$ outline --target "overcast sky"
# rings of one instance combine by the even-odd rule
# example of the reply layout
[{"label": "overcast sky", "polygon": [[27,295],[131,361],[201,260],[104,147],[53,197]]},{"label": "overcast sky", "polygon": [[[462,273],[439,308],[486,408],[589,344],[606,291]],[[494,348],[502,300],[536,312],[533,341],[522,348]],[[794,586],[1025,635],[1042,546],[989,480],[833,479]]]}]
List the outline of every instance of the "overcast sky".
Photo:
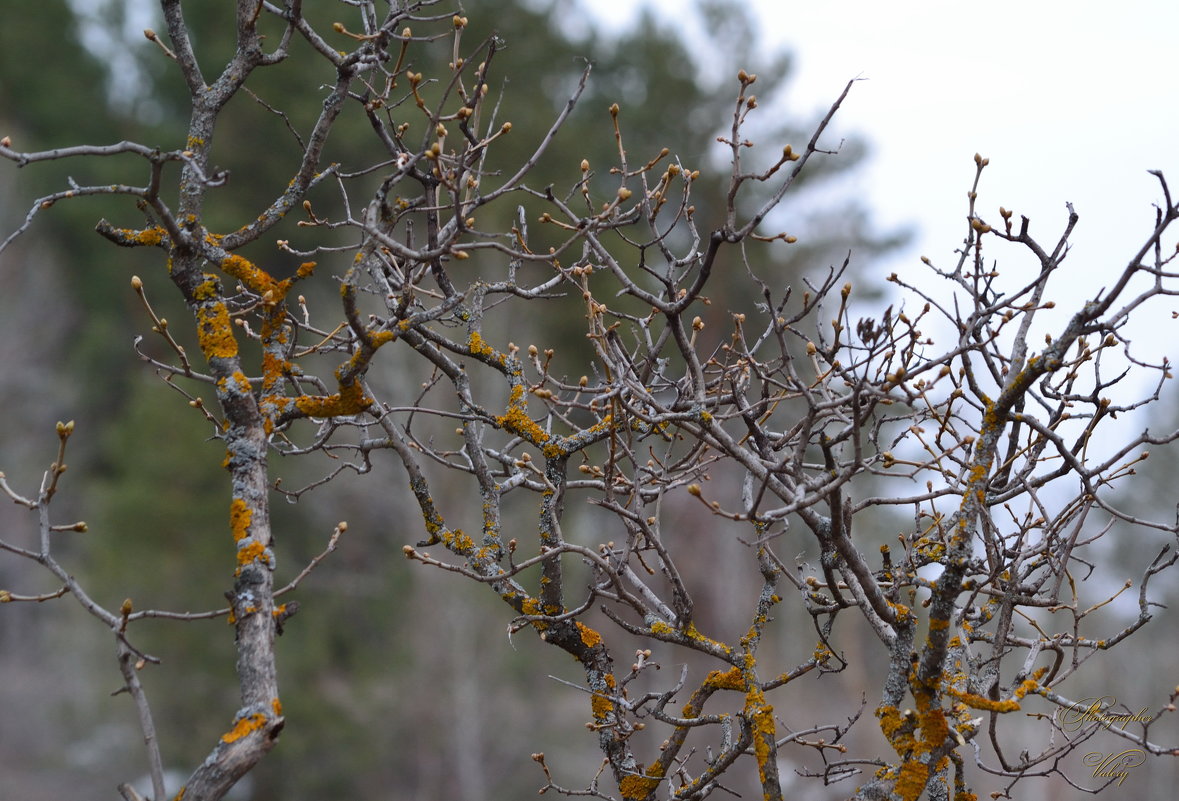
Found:
[{"label": "overcast sky", "polygon": [[[849,79],[861,77],[837,117],[836,132],[866,137],[872,154],[854,179],[853,190],[865,198],[883,229],[908,225],[917,233],[911,245],[878,267],[881,278],[892,270],[911,280],[923,279],[922,254],[948,268],[965,235],[966,195],[973,177],[975,152],[991,159],[980,186],[979,213],[996,224],[1000,205],[1030,218],[1032,236],[1054,244],[1067,220],[1066,201],[1081,215],[1064,275],[1053,294],[1063,308],[1073,308],[1108,283],[1109,276],[1126,264],[1153,226],[1160,185],[1148,170],[1162,170],[1179,199],[1179,76],[1174,39],[1179,31],[1179,1],[1129,0],[1114,4],[1084,0],[991,0],[985,3],[937,0],[809,2],[753,0],[767,43],[792,52],[795,66],[784,101],[792,118],[807,118],[828,107]],[[1168,346],[1178,332],[1158,328],[1176,302],[1152,315],[1150,337]],[[684,0],[651,0],[670,20],[685,21]],[[642,4],[619,0],[593,7],[610,9],[616,23]],[[1005,256],[994,247],[989,256]]]},{"label": "overcast sky", "polygon": [[[912,266],[922,254],[946,263],[964,235],[965,195],[973,176],[975,151],[991,159],[980,190],[982,213],[995,219],[1000,204],[1032,218],[1032,233],[1052,240],[1066,220],[1065,201],[1071,201],[1082,219],[1074,238],[1075,269],[1098,281],[1102,273],[1124,264],[1151,227],[1159,184],[1146,170],[1159,169],[1171,177],[1179,197],[1179,111],[1174,38],[1179,28],[1179,2],[1125,0],[1117,5],[1081,0],[991,1],[984,3],[908,0],[902,3],[844,0],[836,4],[754,0],[767,42],[793,52],[795,65],[786,100],[793,114],[805,116],[828,106],[850,78],[861,78],[838,116],[838,131],[866,136],[873,151],[856,184],[883,223],[917,225],[918,237],[894,263]],[[683,0],[655,0],[662,11],[683,20]],[[618,19],[641,4],[620,0],[608,4]]]},{"label": "overcast sky", "polygon": [[823,105],[850,77],[863,77],[841,112],[842,126],[868,135],[875,153],[860,182],[883,221],[917,221],[921,230],[913,251],[943,262],[962,239],[966,189],[973,174],[972,156],[977,151],[991,160],[980,188],[981,211],[995,219],[999,204],[1032,218],[1032,233],[1051,238],[1065,221],[1064,201],[1071,201],[1082,218],[1074,239],[1075,269],[1093,277],[1124,264],[1153,224],[1152,203],[1160,196],[1158,181],[1146,171],[1157,168],[1170,176],[1179,196],[1179,114],[1174,37],[1179,28],[1179,3],[1139,0],[1118,3],[996,0],[985,3],[908,0],[902,4],[847,0],[836,4],[757,1],[767,35],[796,53],[796,73],[791,98],[805,107]]}]

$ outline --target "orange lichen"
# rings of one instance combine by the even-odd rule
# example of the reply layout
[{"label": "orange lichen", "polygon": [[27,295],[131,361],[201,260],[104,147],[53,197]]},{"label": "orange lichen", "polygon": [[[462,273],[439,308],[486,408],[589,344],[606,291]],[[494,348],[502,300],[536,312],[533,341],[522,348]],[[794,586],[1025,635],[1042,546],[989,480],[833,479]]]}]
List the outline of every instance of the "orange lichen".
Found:
[{"label": "orange lichen", "polygon": [[541,445],[550,439],[550,435],[528,416],[524,387],[521,383],[512,388],[507,411],[496,419],[496,423],[505,430],[523,437],[535,445]]},{"label": "orange lichen", "polygon": [[238,370],[232,373],[230,377],[233,383],[233,387],[239,394],[247,394],[252,390],[248,379],[242,371]]},{"label": "orange lichen", "polygon": [[657,788],[660,781],[659,777],[640,776],[632,774],[624,777],[619,783],[619,790],[623,799],[641,799],[646,797]]},{"label": "orange lichen", "polygon": [[243,499],[239,498],[234,498],[231,503],[230,517],[231,531],[235,542],[239,542],[248,536],[248,530],[252,520],[252,511]]},{"label": "orange lichen", "polygon": [[764,784],[767,778],[766,769],[771,758],[771,747],[775,739],[775,728],[772,705],[767,703],[763,691],[755,686],[746,695],[745,713],[751,724],[754,752],[758,767],[760,781]]},{"label": "orange lichen", "polygon": [[231,743],[247,736],[254,731],[261,729],[265,725],[267,718],[262,713],[257,713],[238,720],[232,730],[222,736],[221,740],[226,743]]},{"label": "orange lichen", "polygon": [[357,414],[365,410],[373,403],[372,399],[364,395],[361,385],[356,381],[341,386],[339,392],[329,396],[303,396],[295,400],[295,406],[307,417],[327,418]]},{"label": "orange lichen", "polygon": [[1011,698],[1002,700],[995,700],[983,697],[973,693],[961,692],[949,687],[948,692],[964,704],[975,709],[1000,713],[1016,711],[1020,709],[1019,700],[1029,693],[1040,689],[1038,679],[1042,677],[1048,668],[1042,668],[1037,670],[1033,677],[1024,681],[1015,689]]},{"label": "orange lichen", "polygon": [[124,233],[129,244],[144,246],[155,246],[160,244],[163,240],[165,236],[165,230],[159,227],[153,227],[139,231],[132,231],[124,229],[121,233]]},{"label": "orange lichen", "polygon": [[488,357],[494,353],[494,349],[482,339],[481,334],[477,331],[471,331],[468,338],[468,350],[473,355]]},{"label": "orange lichen", "polygon": [[257,542],[251,542],[238,549],[237,556],[237,561],[239,565],[245,565],[263,556],[266,547],[261,543]]},{"label": "orange lichen", "polygon": [[443,531],[440,536],[443,543],[451,550],[460,555],[465,555],[475,550],[475,544],[472,538],[460,529],[456,529],[452,531]]},{"label": "orange lichen", "polygon": [[710,688],[736,690],[743,690],[745,686],[744,676],[739,668],[735,666],[726,671],[714,670],[709,673],[705,679],[704,686]]},{"label": "orange lichen", "polygon": [[275,715],[280,717],[282,714],[282,704],[280,700],[276,696],[272,701],[271,705]]},{"label": "orange lichen", "polygon": [[221,261],[220,266],[225,272],[241,281],[246,287],[260,295],[264,295],[268,292],[272,293],[272,300],[276,302],[282,299],[290,285],[290,280],[280,282],[245,258],[235,254],[231,254]]},{"label": "orange lichen", "polygon": [[924,789],[928,780],[929,772],[929,765],[916,760],[908,760],[902,766],[892,793],[905,801],[915,801]]},{"label": "orange lichen", "polygon": [[594,720],[599,723],[607,720],[613,711],[613,703],[607,698],[599,694],[593,694],[591,702],[591,707]]},{"label": "orange lichen", "polygon": [[263,355],[262,362],[262,367],[264,379],[264,386],[271,387],[290,371],[290,362],[278,354],[268,349]]},{"label": "orange lichen", "polygon": [[201,306],[196,311],[198,342],[206,359],[223,358],[233,358],[238,354],[238,347],[225,303],[216,302],[211,304]]},{"label": "orange lichen", "polygon": [[216,297],[219,291],[219,283],[215,275],[206,274],[204,274],[205,280],[196,286],[192,291],[192,297],[197,301],[203,301],[212,299]]},{"label": "orange lichen", "polygon": [[389,331],[383,331],[374,333],[369,337],[371,346],[374,349],[378,348],[387,343],[394,340],[396,336],[395,332]]},{"label": "orange lichen", "polygon": [[598,632],[580,622],[576,622],[576,626],[580,635],[582,643],[587,647],[592,648],[602,643],[602,637]]}]

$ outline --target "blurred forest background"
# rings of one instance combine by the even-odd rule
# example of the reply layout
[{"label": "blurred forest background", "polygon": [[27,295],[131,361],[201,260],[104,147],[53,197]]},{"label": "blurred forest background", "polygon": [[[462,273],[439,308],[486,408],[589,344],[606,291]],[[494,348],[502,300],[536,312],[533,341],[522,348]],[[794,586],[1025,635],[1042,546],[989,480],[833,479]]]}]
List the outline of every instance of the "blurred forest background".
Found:
[{"label": "blurred forest background", "polygon": [[[341,546],[299,589],[300,609],[278,646],[288,730],[239,798],[510,799],[534,796],[543,778],[528,754],[543,750],[564,786],[583,786],[599,767],[584,696],[550,678],[570,675],[568,660],[526,633],[508,640],[508,611],[484,588],[405,561],[401,546],[422,539],[421,520],[408,504],[401,467],[385,459],[369,475],[336,482],[274,509],[282,583],[321,550],[338,519],[350,522]],[[158,314],[185,320],[153,250],[116,250],[92,232],[98,218],[114,214],[102,199],[55,206],[0,261],[0,463],[15,488],[32,490],[55,453],[54,421],[78,422],[56,516],[89,523],[89,533],[62,540],[65,560],[95,596],[114,609],[128,595],[138,607],[198,611],[222,606],[232,567],[225,537],[227,482],[205,420],[136,356],[132,342],[151,327],[128,281],[141,274]],[[685,41],[676,25],[647,14],[632,28],[606,37],[579,6],[558,0],[484,0],[467,4],[474,42],[495,30],[506,44],[493,73],[504,83],[500,116],[515,126],[503,147],[527,153],[565,101],[587,58],[595,64],[588,92],[536,172],[535,185],[569,182],[583,157],[600,166],[614,162],[608,105],[619,102],[629,150],[638,162],[666,147],[703,174],[693,194],[697,200],[723,197],[725,175],[708,167],[725,154],[714,141],[729,120],[737,68],[757,73],[766,144],[804,143],[816,120],[790,114],[788,55],[761,54],[756,23],[738,2],[696,2],[712,41]],[[185,90],[176,69],[140,31],[158,24],[155,4],[136,1],[7,0],[0,30],[0,131],[26,150],[130,139],[171,149],[184,139]],[[110,695],[121,683],[108,636],[69,599],[0,608],[0,801],[46,801],[68,797],[113,798],[115,784],[145,772],[140,735],[129,699]],[[232,632],[223,621],[141,624],[135,641],[164,662],[143,672],[168,764],[187,772],[224,728],[236,702]],[[878,231],[855,198],[830,190],[866,153],[860,139],[848,138],[837,156],[814,164],[776,222],[801,238],[798,245],[773,251],[781,261],[760,266],[781,287],[851,256],[859,287],[884,286],[871,261],[904,240],[904,231]],[[209,222],[246,220],[271,201],[301,153],[282,120],[260,104],[239,103],[224,116],[214,159],[233,176]],[[71,175],[88,184],[139,178],[138,164],[112,159],[0,168],[0,237],[19,225],[33,198],[64,186]],[[1134,690],[1157,690],[1179,662],[1175,620],[1145,634],[1155,639],[1148,650],[1131,644],[1112,667],[1135,681],[1092,685],[1095,695],[1114,693],[1135,710]],[[743,546],[711,536],[706,517],[683,514],[683,536],[699,542],[697,573],[711,628],[728,632],[746,609],[726,625],[726,555]],[[318,99],[301,94],[321,60],[296,58],[252,77],[249,88],[303,132],[319,109]],[[824,693],[791,698],[790,716],[802,721],[834,699],[855,701],[874,673],[867,640]],[[219,67],[232,51],[232,17],[219,3],[197,3],[185,8],[200,56]],[[514,340],[577,347],[581,320],[521,318]],[[0,556],[0,587],[29,594],[57,589],[28,565]],[[1135,798],[1164,799],[1179,781],[1169,760],[1164,775],[1132,777]],[[1153,491],[1136,493],[1145,505],[1171,510],[1175,493],[1160,460],[1151,462]],[[32,527],[23,509],[0,505],[0,531],[18,542]],[[792,798],[844,798],[852,789],[798,780]],[[359,115],[332,134],[338,154],[369,135]],[[276,463],[286,488],[317,479],[314,465]],[[756,297],[712,297],[717,314],[754,303]],[[852,731],[883,747],[870,718]],[[421,48],[415,58],[445,58],[446,49]],[[324,3],[317,13],[344,15],[348,7]],[[1109,559],[1141,563],[1131,547]],[[336,286],[320,280],[325,305]],[[930,198],[933,209],[957,199]]]}]

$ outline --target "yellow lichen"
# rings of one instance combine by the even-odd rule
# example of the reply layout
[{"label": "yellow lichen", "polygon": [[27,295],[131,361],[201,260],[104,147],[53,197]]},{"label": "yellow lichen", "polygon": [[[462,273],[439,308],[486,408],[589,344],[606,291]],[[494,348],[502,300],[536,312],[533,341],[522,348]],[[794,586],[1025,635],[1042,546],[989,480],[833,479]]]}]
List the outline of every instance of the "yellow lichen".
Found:
[{"label": "yellow lichen", "polygon": [[134,231],[127,229],[121,229],[119,233],[123,234],[128,244],[140,246],[157,246],[163,241],[165,234],[165,230],[157,226],[139,231]]},{"label": "yellow lichen", "polygon": [[295,400],[295,406],[307,417],[327,418],[361,413],[372,404],[373,400],[365,395],[358,381],[341,386],[338,393],[328,396],[303,396]]},{"label": "yellow lichen", "polygon": [[443,531],[441,535],[441,539],[444,544],[453,551],[461,555],[469,553],[475,549],[474,540],[460,529],[456,529],[452,531]]},{"label": "yellow lichen", "polygon": [[641,799],[647,797],[659,784],[660,778],[641,776],[632,774],[624,777],[619,783],[619,790],[623,799]]},{"label": "yellow lichen", "polygon": [[591,703],[591,707],[594,720],[599,723],[604,721],[613,713],[613,703],[606,697],[595,693],[592,697]]},{"label": "yellow lichen", "polygon": [[259,268],[247,259],[235,254],[231,254],[221,261],[220,266],[225,272],[241,281],[246,287],[260,295],[271,293],[271,302],[278,302],[282,299],[290,285],[290,280],[278,282],[265,271]]},{"label": "yellow lichen", "polygon": [[494,349],[484,341],[478,331],[473,331],[469,333],[468,342],[468,350],[473,355],[488,357],[494,353]]},{"label": "yellow lichen", "polygon": [[587,647],[592,648],[602,643],[602,637],[597,631],[585,625],[578,621],[576,624],[582,643]]},{"label": "yellow lichen", "polygon": [[705,679],[704,686],[710,688],[736,690],[743,690],[745,686],[744,678],[740,669],[735,666],[726,671],[714,670],[709,673]]},{"label": "yellow lichen", "polygon": [[261,543],[256,542],[251,542],[239,548],[237,554],[237,561],[239,565],[244,565],[257,559],[263,555],[266,547]]},{"label": "yellow lichen", "polygon": [[924,789],[928,779],[929,771],[928,765],[916,760],[907,760],[902,767],[892,793],[905,801],[915,801]]},{"label": "yellow lichen", "polygon": [[550,440],[550,435],[528,416],[524,387],[521,383],[512,388],[507,411],[496,419],[496,423],[505,430],[523,437],[535,445],[542,445]]},{"label": "yellow lichen", "polygon": [[193,298],[197,301],[203,301],[212,299],[216,297],[219,290],[219,285],[216,276],[204,274],[205,280],[194,288],[192,292]]},{"label": "yellow lichen", "polygon": [[206,359],[223,358],[234,358],[238,352],[237,342],[233,332],[228,311],[224,303],[217,302],[199,307],[196,312],[198,342]]},{"label": "yellow lichen", "polygon": [[760,690],[749,692],[750,701],[747,705],[747,712],[752,724],[753,743],[760,781],[764,784],[766,780],[766,768],[771,758],[771,745],[775,738],[775,727],[773,717],[773,707],[765,703],[765,699]]},{"label": "yellow lichen", "polygon": [[230,519],[231,525],[231,532],[235,541],[239,542],[248,536],[248,531],[252,518],[252,511],[243,499],[239,498],[234,498],[231,503]]},{"label": "yellow lichen", "polygon": [[223,735],[221,740],[226,743],[232,743],[248,735],[254,731],[261,729],[266,724],[266,716],[260,713],[257,713],[238,720],[232,730]]}]

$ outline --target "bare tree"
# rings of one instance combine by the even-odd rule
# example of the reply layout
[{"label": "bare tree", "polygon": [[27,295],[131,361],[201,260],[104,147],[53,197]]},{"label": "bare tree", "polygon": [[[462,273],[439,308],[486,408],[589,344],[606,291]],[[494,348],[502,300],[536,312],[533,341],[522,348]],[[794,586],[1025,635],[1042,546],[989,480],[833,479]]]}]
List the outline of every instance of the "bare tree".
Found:
[{"label": "bare tree", "polygon": [[[196,59],[179,0],[162,0],[167,36],[144,32],[184,77],[192,102],[187,142],[170,150],[132,142],[27,152],[5,137],[0,155],[22,166],[53,160],[139,156],[143,183],[71,185],[36,201],[7,244],[53,204],[84,195],[110,198],[97,232],[118,246],[158,248],[191,315],[202,358],[194,359],[149,304],[145,280],[130,278],[160,341],[138,354],[185,396],[225,446],[234,575],[227,608],[195,613],[99,605],[56,554],[54,539],[84,523],[55,523],[49,509],[60,487],[72,423],[58,424],[59,454],[33,493],[0,482],[9,498],[35,513],[38,535],[28,547],[5,535],[0,550],[54,573],[62,588],[50,595],[0,594],[5,603],[71,596],[113,633],[125,686],[139,713],[157,800],[165,795],[160,747],[139,673],[155,660],[134,643],[137,622],[229,617],[236,636],[241,706],[179,795],[187,800],[220,798],[274,746],[283,727],[274,638],[298,606],[282,599],[337,546],[345,522],[292,583],[277,588],[269,503],[276,492],[295,497],[389,455],[403,465],[425,535],[403,548],[407,558],[485,585],[509,607],[511,634],[527,629],[577,660],[604,770],[571,789],[539,752],[545,792],[621,799],[696,799],[752,781],[765,799],[781,799],[785,760],[857,799],[974,799],[971,776],[998,776],[1001,796],[1025,778],[1054,776],[1094,793],[1118,779],[1066,761],[1097,731],[1113,731],[1141,756],[1177,753],[1150,732],[1175,707],[1168,687],[1147,716],[1088,706],[1067,689],[1089,658],[1121,644],[1153,618],[1148,583],[1177,560],[1169,542],[1143,571],[1128,624],[1094,614],[1120,593],[1098,567],[1102,538],[1154,530],[1174,539],[1179,523],[1137,519],[1110,504],[1110,488],[1177,433],[1122,432],[1116,445],[1096,431],[1159,399],[1170,367],[1140,359],[1125,327],[1179,287],[1164,240],[1179,211],[1162,176],[1155,229],[1099,294],[1068,316],[1048,315],[1077,215],[1046,245],[1004,208],[989,223],[977,200],[986,159],[977,156],[964,243],[955,263],[914,284],[891,275],[903,298],[878,315],[857,318],[846,262],[794,291],[752,267],[752,250],[790,247],[794,235],[760,233],[820,144],[851,83],[803,146],[786,146],[758,167],[742,128],[757,106],[754,75],[740,71],[727,135],[730,171],[721,224],[703,231],[695,216],[694,167],[645,142],[628,152],[622,109],[611,107],[617,163],[573,166],[565,187],[531,186],[530,173],[580,96],[590,69],[548,131],[516,131],[498,116],[489,84],[500,41],[465,42],[466,18],[427,3],[347,2],[350,22],[324,30],[304,17],[300,1],[237,0],[235,55],[215,77]],[[219,116],[255,72],[285,60],[300,38],[335,72],[315,123],[302,140],[302,163],[257,216],[228,231],[209,230],[204,209],[229,178],[210,158]],[[745,630],[733,637],[700,629],[702,589],[687,577],[693,548],[671,525],[686,504],[744,547],[754,584],[723,588],[745,614]],[[786,724],[781,706],[848,664],[840,638],[853,618],[868,624],[884,669],[862,702],[802,726]],[[521,316],[584,319],[584,353],[511,342]],[[368,118],[373,147],[364,168],[347,172],[330,157],[329,134],[344,112]],[[298,239],[278,242],[303,262],[288,278],[239,252],[266,237],[291,212],[301,215]],[[277,486],[269,464],[273,454],[330,454],[336,467],[302,490]],[[334,280],[315,273],[320,260],[340,264],[339,309],[308,301],[297,289]],[[868,706],[890,751],[854,753],[848,733]],[[742,312],[713,309],[710,290],[743,282],[758,300]],[[415,51],[450,47],[449,69],[433,76],[413,71]],[[511,135],[535,142],[532,156],[512,165],[496,161],[497,142]],[[1038,710],[1031,745],[1018,744],[1006,727],[1016,710]],[[789,607],[802,610],[809,629],[774,632]],[[336,193],[331,210],[314,209],[307,194],[317,186]],[[465,487],[457,509],[442,508],[437,486]],[[684,667],[669,678],[654,671],[676,659]],[[789,641],[783,650],[763,647],[771,635]]]}]

